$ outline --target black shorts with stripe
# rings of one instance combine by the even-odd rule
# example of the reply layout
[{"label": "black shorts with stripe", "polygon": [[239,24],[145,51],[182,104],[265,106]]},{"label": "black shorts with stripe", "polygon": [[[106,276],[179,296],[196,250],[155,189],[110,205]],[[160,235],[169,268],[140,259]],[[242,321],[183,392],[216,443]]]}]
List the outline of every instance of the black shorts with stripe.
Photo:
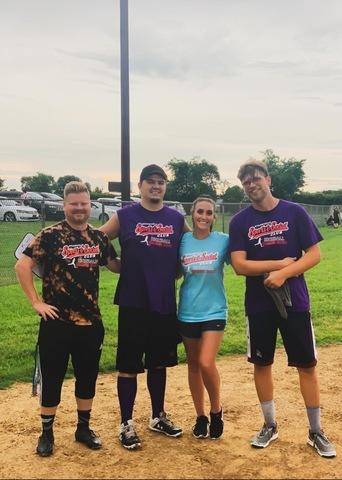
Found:
[{"label": "black shorts with stripe", "polygon": [[277,335],[279,329],[288,358],[288,365],[296,367],[307,368],[315,366],[317,362],[316,355],[315,337],[311,320],[310,312],[300,312],[288,311],[288,319],[282,319],[278,312],[264,312],[247,316],[247,353],[248,361],[255,364],[264,365],[269,365],[273,364]]}]

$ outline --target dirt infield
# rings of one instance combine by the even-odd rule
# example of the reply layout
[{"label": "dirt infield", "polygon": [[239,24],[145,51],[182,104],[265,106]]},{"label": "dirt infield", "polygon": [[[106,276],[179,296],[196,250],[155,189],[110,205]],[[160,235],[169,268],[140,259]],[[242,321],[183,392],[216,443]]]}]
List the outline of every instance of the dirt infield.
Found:
[{"label": "dirt infield", "polygon": [[262,479],[333,479],[342,478],[342,391],[341,387],[342,345],[319,349],[319,370],[322,395],[323,426],[337,447],[337,458],[324,460],[306,445],[307,424],[304,407],[299,391],[296,369],[287,368],[284,351],[278,350],[275,365],[275,384],[280,438],[264,451],[249,447],[249,440],[262,424],[253,384],[252,367],[241,356],[221,358],[218,363],[221,372],[224,404],[225,430],[223,438],[219,440],[196,440],[191,434],[194,412],[187,384],[186,365],[170,369],[168,383],[167,410],[172,412],[172,417],[184,427],[184,435],[178,439],[168,438],[148,430],[149,402],[143,375],[139,377],[139,388],[135,414],[137,429],[143,441],[141,451],[125,451],[118,443],[117,434],[119,420],[114,375],[103,375],[99,377],[97,395],[93,411],[93,427],[101,434],[104,446],[101,451],[90,451],[74,441],[75,413],[72,381],[65,381],[62,401],[55,423],[56,449],[52,458],[40,458],[34,452],[40,429],[38,402],[36,398],[30,398],[30,385],[18,384],[7,390],[0,392],[0,478],[15,479],[85,479],[89,478],[172,479]]}]

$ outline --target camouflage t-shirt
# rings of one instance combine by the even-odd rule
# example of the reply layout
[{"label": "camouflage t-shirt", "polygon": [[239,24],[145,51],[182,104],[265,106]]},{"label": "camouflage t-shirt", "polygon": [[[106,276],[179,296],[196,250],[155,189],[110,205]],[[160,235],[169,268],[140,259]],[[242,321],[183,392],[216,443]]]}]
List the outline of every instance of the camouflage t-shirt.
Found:
[{"label": "camouflage t-shirt", "polygon": [[94,322],[101,321],[101,316],[98,304],[99,267],[108,264],[108,258],[115,258],[117,255],[107,236],[102,232],[88,225],[86,230],[82,231],[75,230],[64,220],[52,226],[43,229],[23,253],[36,261],[42,267],[42,287],[43,301],[58,308],[60,320],[72,322],[78,325],[88,325]]}]

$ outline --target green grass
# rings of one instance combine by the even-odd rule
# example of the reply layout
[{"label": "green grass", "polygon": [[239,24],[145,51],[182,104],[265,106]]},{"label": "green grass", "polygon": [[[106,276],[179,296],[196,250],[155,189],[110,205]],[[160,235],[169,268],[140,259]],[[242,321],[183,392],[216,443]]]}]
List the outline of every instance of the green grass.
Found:
[{"label": "green grass", "polygon": [[[16,381],[30,381],[33,367],[33,359],[38,329],[38,318],[32,310],[18,285],[0,286],[1,301],[0,308],[1,312],[0,333],[0,388],[4,388]],[[315,327],[317,345],[324,345],[342,342],[342,309],[340,295],[341,286],[340,275],[342,264],[342,229],[336,230],[324,228],[321,230],[325,239],[322,243],[322,260],[320,264],[306,274],[312,302],[312,315]],[[227,355],[245,353],[245,319],[243,307],[244,291],[244,278],[235,276],[230,266],[225,270],[225,285],[229,300],[229,319],[219,355]],[[102,372],[113,371],[117,340],[117,306],[113,306],[113,296],[118,277],[105,269],[101,272],[100,291],[100,303],[106,334],[100,368]],[[183,346],[179,346],[180,361],[185,359]],[[24,228],[23,234],[28,230]]]},{"label": "green grass", "polygon": [[[42,228],[41,222],[0,222],[0,286],[16,283],[16,278],[14,270],[14,267],[16,260],[14,253],[26,233],[30,233],[37,234]],[[102,224],[98,221],[92,220],[91,224],[95,227],[99,227]],[[46,222],[46,226],[56,223],[55,221]],[[118,248],[118,243],[116,240],[113,245]]]}]

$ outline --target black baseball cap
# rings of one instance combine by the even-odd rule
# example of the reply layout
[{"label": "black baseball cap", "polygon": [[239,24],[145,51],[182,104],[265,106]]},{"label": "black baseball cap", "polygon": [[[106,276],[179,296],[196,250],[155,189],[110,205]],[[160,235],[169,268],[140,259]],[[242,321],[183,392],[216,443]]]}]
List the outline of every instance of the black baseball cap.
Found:
[{"label": "black baseball cap", "polygon": [[148,179],[150,176],[155,175],[153,174],[159,175],[165,180],[167,180],[167,176],[164,170],[159,166],[155,164],[151,164],[143,168],[140,175],[140,183],[144,180]]}]

